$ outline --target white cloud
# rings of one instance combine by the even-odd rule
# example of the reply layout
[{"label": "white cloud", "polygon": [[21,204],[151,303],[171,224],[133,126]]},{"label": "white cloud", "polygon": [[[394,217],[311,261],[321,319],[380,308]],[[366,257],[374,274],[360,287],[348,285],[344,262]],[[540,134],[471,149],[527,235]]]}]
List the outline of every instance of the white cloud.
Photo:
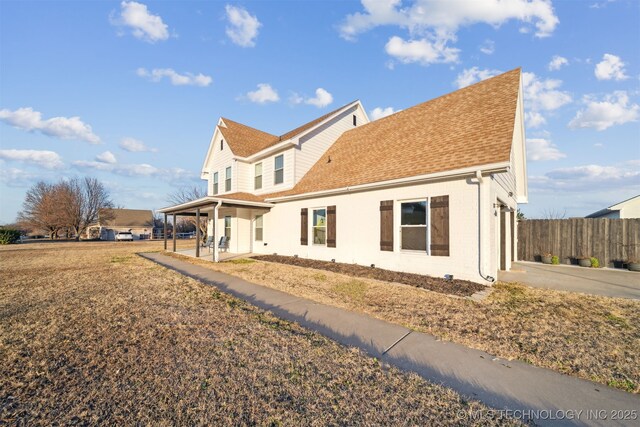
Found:
[{"label": "white cloud", "polygon": [[124,1],[121,4],[120,17],[111,17],[111,23],[117,26],[130,28],[132,33],[137,38],[152,43],[159,41],[169,39],[169,34],[168,27],[159,15],[154,15],[150,13],[146,5],[133,1],[128,2]]},{"label": "white cloud", "polygon": [[204,87],[208,86],[213,82],[211,77],[200,73],[196,75],[188,72],[183,74],[179,74],[171,68],[147,70],[144,68],[138,68],[136,72],[138,76],[147,78],[151,81],[158,82],[165,77],[169,78],[172,84],[178,86],[190,85]]},{"label": "white cloud", "polygon": [[81,121],[80,117],[54,117],[46,120],[42,120],[42,114],[29,107],[27,108],[20,108],[14,111],[6,109],[0,110],[0,120],[15,127],[28,131],[38,131],[46,135],[56,137],[63,139],[71,139],[82,140],[94,144],[100,144],[100,138],[94,134],[91,127]]},{"label": "white cloud", "polygon": [[246,96],[250,101],[255,103],[264,104],[268,102],[276,102],[280,100],[279,96],[276,90],[272,88],[269,84],[264,83],[260,83],[257,90],[248,92]]},{"label": "white cloud", "polygon": [[348,15],[340,28],[340,33],[343,38],[352,40],[359,34],[381,25],[394,25],[406,28],[413,33],[428,31],[441,34],[445,33],[454,34],[460,27],[483,23],[496,27],[510,20],[514,19],[527,23],[534,23],[537,37],[548,37],[554,30],[559,21],[555,15],[551,2],[544,0],[511,0],[506,5],[504,1],[496,0],[456,1],[426,0],[416,0],[410,6],[402,7],[400,0],[362,0],[364,11]]},{"label": "white cloud", "polygon": [[457,77],[454,83],[458,88],[462,88],[468,86],[472,84],[495,76],[503,72],[499,70],[484,69],[480,69],[475,66],[469,69],[465,69],[457,75]]},{"label": "white cloud", "polygon": [[115,156],[112,152],[108,151],[106,151],[102,153],[97,155],[96,158],[97,161],[105,163],[114,164],[118,161],[117,160]]},{"label": "white cloud", "polygon": [[56,152],[44,150],[27,150],[9,149],[7,150],[0,150],[0,159],[23,162],[24,163],[31,164],[48,169],[58,169],[64,166],[62,159]]},{"label": "white cloud", "polygon": [[495,42],[492,40],[486,39],[483,43],[479,48],[479,50],[483,53],[487,55],[492,55],[495,51]]},{"label": "white cloud", "polygon": [[546,119],[538,112],[531,112],[527,111],[529,112],[525,112],[525,119],[526,127],[529,128],[536,128],[546,124]]},{"label": "white cloud", "polygon": [[148,147],[141,141],[131,137],[127,137],[122,139],[118,146],[124,150],[130,152],[156,152],[158,149]]},{"label": "white cloud", "polygon": [[535,138],[526,140],[527,159],[531,161],[539,161],[558,160],[567,156],[563,153],[549,140],[540,138]]},{"label": "white cloud", "polygon": [[401,37],[393,36],[389,40],[385,46],[386,53],[403,63],[418,63],[425,65],[436,63],[443,63],[458,62],[459,49],[446,46],[446,40],[430,41],[425,38],[405,41]]},{"label": "white cloud", "polygon": [[179,168],[170,168],[166,169],[158,168],[149,164],[144,163],[140,164],[120,164],[106,163],[98,161],[87,161],[79,160],[71,162],[73,166],[78,169],[84,170],[88,169],[109,172],[117,175],[129,177],[156,177],[167,181],[183,179],[194,179],[195,173]]},{"label": "white cloud", "polygon": [[[508,21],[515,20],[536,26],[536,37],[546,37],[552,34],[559,21],[549,0],[511,0],[507,2],[498,0],[453,1],[431,0],[415,0],[409,4],[400,0],[361,0],[363,11],[348,15],[338,29],[344,39],[353,41],[360,34],[379,26],[396,26],[408,31],[412,40],[406,41],[394,35],[386,45],[387,53],[396,52],[396,56],[404,63],[418,63],[425,65],[437,62],[443,63],[457,61],[459,50],[447,45],[456,41],[456,33],[460,28],[482,23],[490,25],[496,28]],[[493,50],[488,46],[485,50],[488,52]]]},{"label": "white cloud", "polygon": [[574,192],[580,192],[585,191],[591,194],[595,191],[606,190],[619,192],[624,188],[636,187],[640,185],[640,170],[635,164],[638,160],[612,166],[592,165],[577,166],[552,170],[541,176],[530,176],[529,181],[530,186],[536,191],[545,190],[553,192],[561,191]]},{"label": "white cloud", "polygon": [[380,108],[382,107],[377,107],[372,110],[371,110],[369,114],[372,121],[374,121],[384,117],[388,116],[397,112],[392,107]]},{"label": "white cloud", "polygon": [[525,72],[522,74],[523,80],[523,88],[525,100],[529,105],[528,106],[531,111],[538,111],[540,110],[549,111],[557,109],[571,102],[572,100],[571,96],[566,92],[558,90],[562,84],[562,80],[550,79],[542,79],[537,77],[534,73]]},{"label": "white cloud", "polygon": [[322,88],[318,88],[315,92],[316,96],[313,98],[309,98],[304,101],[306,104],[313,105],[320,108],[330,105],[333,101],[333,96],[329,92]]},{"label": "white cloud", "polygon": [[604,54],[602,61],[596,65],[594,72],[598,80],[623,80],[629,78],[625,73],[625,64],[620,57],[610,54]]},{"label": "white cloud", "polygon": [[0,170],[0,181],[11,187],[29,187],[33,182],[37,180],[42,179],[42,173],[35,174],[20,169],[14,168],[5,168],[3,166]]},{"label": "white cloud", "polygon": [[603,100],[599,101],[592,97],[585,97],[586,108],[577,112],[576,116],[569,122],[569,127],[573,129],[580,128],[594,128],[599,131],[604,130],[612,126],[637,121],[640,116],[640,106],[637,104],[630,104],[627,92],[623,91],[617,91],[612,94],[606,95]]},{"label": "white cloud", "polygon": [[258,35],[259,29],[262,25],[256,17],[249,14],[247,10],[242,8],[229,5],[226,5],[225,10],[230,25],[226,28],[226,34],[234,43],[242,47],[251,47],[255,46],[255,39]]},{"label": "white cloud", "polygon": [[568,65],[569,63],[567,59],[563,57],[558,55],[554,55],[552,59],[548,65],[548,69],[551,71],[558,70],[564,66]]}]

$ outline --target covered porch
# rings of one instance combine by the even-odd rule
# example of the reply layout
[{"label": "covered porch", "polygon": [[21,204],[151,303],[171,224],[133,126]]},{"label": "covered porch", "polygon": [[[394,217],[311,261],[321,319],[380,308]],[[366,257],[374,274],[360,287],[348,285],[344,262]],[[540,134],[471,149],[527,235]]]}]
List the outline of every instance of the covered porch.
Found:
[{"label": "covered porch", "polygon": [[[171,251],[180,253],[197,258],[210,260],[217,262],[247,255],[260,250],[264,244],[263,239],[263,215],[269,212],[273,204],[264,202],[259,197],[249,194],[238,193],[222,197],[209,196],[181,204],[164,208],[158,211],[164,215],[164,249],[168,250],[169,245],[168,241],[167,224],[170,216],[175,229],[178,219],[188,217],[196,221],[196,234],[193,249],[176,250],[177,233],[173,232],[171,236]],[[205,233],[201,230],[201,226],[205,221],[207,225]]]}]

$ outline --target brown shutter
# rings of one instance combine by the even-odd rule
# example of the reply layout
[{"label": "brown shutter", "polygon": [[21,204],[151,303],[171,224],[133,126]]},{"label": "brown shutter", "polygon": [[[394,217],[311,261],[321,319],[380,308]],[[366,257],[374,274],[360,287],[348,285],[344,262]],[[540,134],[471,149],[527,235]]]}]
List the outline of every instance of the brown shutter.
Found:
[{"label": "brown shutter", "polygon": [[301,211],[301,228],[300,241],[301,245],[308,245],[308,209],[306,208],[302,208]]},{"label": "brown shutter", "polygon": [[449,196],[440,196],[438,197],[432,197],[430,205],[431,229],[430,227],[431,243],[430,247],[432,256],[450,256],[449,239]]},{"label": "brown shutter", "polygon": [[380,251],[393,251],[393,200],[388,201],[380,201]]},{"label": "brown shutter", "polygon": [[327,247],[336,248],[336,206],[327,206]]}]

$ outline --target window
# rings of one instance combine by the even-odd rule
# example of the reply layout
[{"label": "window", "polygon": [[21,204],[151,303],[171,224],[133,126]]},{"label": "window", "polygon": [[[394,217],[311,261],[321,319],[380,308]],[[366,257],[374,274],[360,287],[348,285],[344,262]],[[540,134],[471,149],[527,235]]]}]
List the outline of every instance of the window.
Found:
[{"label": "window", "polygon": [[222,151],[224,147],[224,141],[222,140],[220,140],[220,150]]},{"label": "window", "polygon": [[218,194],[218,172],[215,172],[213,176],[213,193],[214,195]]},{"label": "window", "polygon": [[326,227],[327,223],[326,214],[326,209],[314,209],[313,212],[313,220],[312,224],[313,230],[312,234],[313,238],[313,243],[323,245],[326,243]]},{"label": "window", "polygon": [[259,163],[255,165],[255,166],[254,189],[257,190],[262,188],[262,163]]},{"label": "window", "polygon": [[257,215],[255,218],[255,240],[258,241],[262,241],[263,239],[263,215]]},{"label": "window", "polygon": [[225,184],[225,190],[226,192],[231,191],[231,167],[227,167],[226,169]]},{"label": "window", "polygon": [[423,251],[427,251],[428,232],[427,223],[427,203],[425,199],[421,201],[405,202],[401,204],[401,249],[406,250]]},{"label": "window", "polygon": [[353,122],[353,126],[357,126],[357,116],[355,114],[352,116]]},{"label": "window", "polygon": [[231,237],[231,216],[225,216],[224,219],[224,235],[227,239],[227,241],[230,241]]},{"label": "window", "polygon": [[275,165],[274,180],[274,184],[279,184],[283,183],[284,179],[284,155],[280,155],[275,157]]}]

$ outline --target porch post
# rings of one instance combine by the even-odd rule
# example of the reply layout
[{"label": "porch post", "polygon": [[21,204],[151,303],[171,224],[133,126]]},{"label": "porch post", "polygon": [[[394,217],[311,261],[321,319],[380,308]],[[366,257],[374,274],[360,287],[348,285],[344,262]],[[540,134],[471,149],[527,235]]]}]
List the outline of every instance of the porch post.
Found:
[{"label": "porch post", "polygon": [[200,230],[199,226],[200,222],[200,208],[196,208],[196,248],[195,255],[196,253],[196,258],[199,258],[200,254]]},{"label": "porch post", "polygon": [[213,246],[214,244],[213,258],[215,262],[219,262],[219,249],[218,245],[219,237],[218,216],[219,212],[218,210],[220,203],[221,202],[217,202],[217,203],[214,207],[213,217],[214,219],[214,233]]},{"label": "porch post", "polygon": [[163,233],[164,241],[164,249],[166,252],[167,248],[167,215],[168,214],[164,213]]},{"label": "porch post", "polygon": [[173,225],[172,234],[173,248],[173,252],[176,252],[176,233],[176,213],[174,213],[173,216]]}]

